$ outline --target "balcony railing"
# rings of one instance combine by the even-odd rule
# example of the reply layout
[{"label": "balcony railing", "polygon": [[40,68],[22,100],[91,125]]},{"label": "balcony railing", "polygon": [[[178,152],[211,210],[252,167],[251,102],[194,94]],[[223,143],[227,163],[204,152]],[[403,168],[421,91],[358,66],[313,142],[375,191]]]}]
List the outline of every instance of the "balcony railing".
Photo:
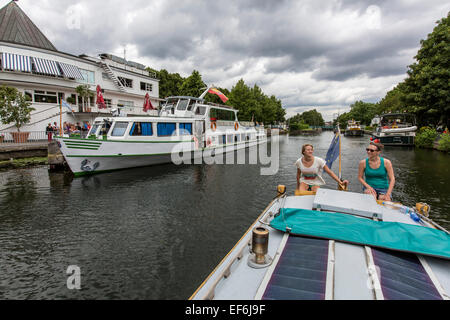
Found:
[{"label": "balcony railing", "polygon": [[19,132],[15,131],[0,131],[0,145],[14,144],[37,143],[42,143],[47,141],[51,141],[53,137],[48,135],[45,131],[23,131]]}]

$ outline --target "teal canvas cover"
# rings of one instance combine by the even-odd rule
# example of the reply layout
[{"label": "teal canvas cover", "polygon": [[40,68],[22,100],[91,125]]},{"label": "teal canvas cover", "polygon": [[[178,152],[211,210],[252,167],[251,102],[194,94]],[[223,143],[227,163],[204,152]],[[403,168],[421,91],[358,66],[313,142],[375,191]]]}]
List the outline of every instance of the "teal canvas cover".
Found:
[{"label": "teal canvas cover", "polygon": [[395,222],[376,221],[341,213],[316,211],[301,209],[285,208],[280,210],[280,214],[271,221],[271,227],[284,232],[289,228],[291,234],[316,237],[364,245],[408,252],[439,257],[441,258],[450,259],[450,235],[442,231],[426,227]]}]

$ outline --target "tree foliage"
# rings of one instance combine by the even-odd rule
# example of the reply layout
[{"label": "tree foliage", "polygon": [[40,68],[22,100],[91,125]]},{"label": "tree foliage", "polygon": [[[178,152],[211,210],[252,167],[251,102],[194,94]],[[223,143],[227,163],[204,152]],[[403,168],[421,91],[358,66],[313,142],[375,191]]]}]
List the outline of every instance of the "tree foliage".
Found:
[{"label": "tree foliage", "polygon": [[[257,122],[262,122],[265,124],[273,124],[285,121],[286,110],[282,107],[282,102],[273,95],[269,97],[264,93],[260,87],[255,84],[253,87],[249,87],[241,78],[231,89],[215,87],[220,91],[229,99],[225,104],[233,107],[239,110],[238,116],[240,121],[251,121],[252,119]],[[163,68],[159,71],[149,68],[149,71],[154,72],[159,79],[159,97],[164,98],[171,96],[188,96],[199,97],[206,89],[207,85],[203,82],[202,77],[199,71],[193,70],[192,74],[186,78],[181,77],[178,73],[170,73]],[[222,100],[216,95],[207,93],[204,98],[206,102],[210,102],[220,104],[224,104]]]},{"label": "tree foliage", "polygon": [[288,123],[289,125],[290,131],[297,130],[303,130],[307,129],[311,126],[323,126],[325,123],[323,119],[322,114],[320,113],[315,109],[307,111],[306,111],[300,114],[300,113],[288,119]]},{"label": "tree foliage", "polygon": [[449,125],[450,117],[450,11],[446,17],[437,22],[437,26],[434,29],[428,36],[426,40],[421,40],[421,47],[415,57],[417,61],[408,67],[407,77],[401,87],[403,94],[403,100],[409,111],[414,112],[421,121],[435,122],[439,120]]},{"label": "tree foliage", "polygon": [[7,124],[14,123],[19,132],[22,126],[27,123],[31,120],[31,112],[36,109],[30,107],[31,103],[24,95],[15,88],[3,85],[0,89],[0,119],[2,123]]},{"label": "tree foliage", "polygon": [[419,127],[431,124],[436,125],[440,122],[445,126],[450,127],[450,18],[450,11],[446,17],[436,22],[437,26],[434,29],[428,36],[426,40],[420,40],[421,47],[415,57],[416,62],[409,66],[407,72],[407,78],[386,94],[384,98],[377,103],[373,104],[358,101],[351,105],[351,111],[341,115],[338,119],[339,123],[343,125],[350,119],[357,120],[366,125],[370,124],[369,118],[385,113],[394,112],[406,112],[415,113]]}]

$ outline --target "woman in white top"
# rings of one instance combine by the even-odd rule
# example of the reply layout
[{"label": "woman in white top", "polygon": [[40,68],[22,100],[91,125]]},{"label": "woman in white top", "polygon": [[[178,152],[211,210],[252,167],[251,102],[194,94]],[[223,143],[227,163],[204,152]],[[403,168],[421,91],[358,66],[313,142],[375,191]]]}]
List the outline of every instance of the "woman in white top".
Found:
[{"label": "woman in white top", "polygon": [[323,185],[325,185],[325,181],[323,179],[321,175],[323,170],[327,173],[335,180],[340,184],[347,187],[349,181],[345,180],[341,182],[339,178],[330,170],[323,159],[313,155],[314,150],[312,144],[306,144],[302,146],[302,152],[303,156],[294,163],[297,167],[297,190],[304,191],[309,191],[307,190],[315,191]]}]

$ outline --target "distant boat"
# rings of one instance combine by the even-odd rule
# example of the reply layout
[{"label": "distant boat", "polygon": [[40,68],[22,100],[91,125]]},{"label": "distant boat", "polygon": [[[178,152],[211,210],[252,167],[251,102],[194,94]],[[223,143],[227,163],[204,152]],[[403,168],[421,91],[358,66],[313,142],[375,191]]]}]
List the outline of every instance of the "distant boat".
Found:
[{"label": "distant boat", "polygon": [[378,124],[372,136],[371,140],[377,140],[384,145],[393,146],[413,146],[415,143],[415,133],[417,130],[415,115],[410,113],[387,113],[373,119],[371,123]]},{"label": "distant boat", "polygon": [[364,132],[361,128],[360,123],[359,121],[351,120],[349,120],[346,128],[344,134],[346,136],[363,136]]}]

